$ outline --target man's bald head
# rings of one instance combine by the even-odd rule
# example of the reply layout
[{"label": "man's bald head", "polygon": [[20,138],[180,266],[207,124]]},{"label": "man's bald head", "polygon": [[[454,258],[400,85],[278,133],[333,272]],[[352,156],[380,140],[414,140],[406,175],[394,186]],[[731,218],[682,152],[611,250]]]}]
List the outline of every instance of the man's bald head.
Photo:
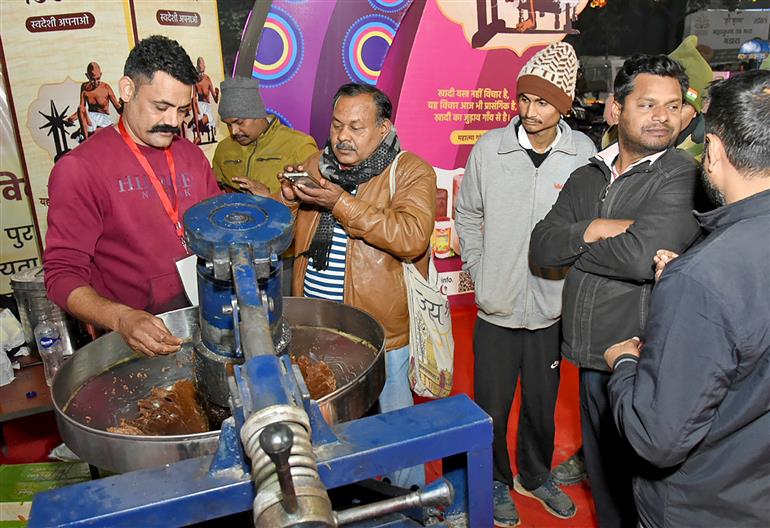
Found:
[{"label": "man's bald head", "polygon": [[95,62],[90,62],[87,67],[86,75],[89,80],[97,82],[101,80],[101,70],[99,64]]}]

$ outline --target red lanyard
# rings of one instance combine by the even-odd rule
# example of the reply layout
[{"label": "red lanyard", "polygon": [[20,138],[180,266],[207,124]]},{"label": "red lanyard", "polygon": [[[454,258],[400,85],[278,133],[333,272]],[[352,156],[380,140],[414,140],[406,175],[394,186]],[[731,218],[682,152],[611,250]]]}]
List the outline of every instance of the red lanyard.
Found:
[{"label": "red lanyard", "polygon": [[128,133],[121,118],[118,125],[119,131],[124,141],[148,176],[168,216],[175,228],[177,235],[185,248],[187,248],[184,238],[184,229],[179,218],[179,203],[174,159],[170,147],[163,149],[165,154],[171,177],[172,184],[174,192],[175,204],[172,206],[171,202],[164,188],[150,164]]}]

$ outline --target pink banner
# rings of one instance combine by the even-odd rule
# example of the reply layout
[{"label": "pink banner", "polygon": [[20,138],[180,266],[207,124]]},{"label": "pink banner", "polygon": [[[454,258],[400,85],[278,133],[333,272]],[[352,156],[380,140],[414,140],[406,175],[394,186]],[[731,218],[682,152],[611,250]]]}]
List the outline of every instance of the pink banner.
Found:
[{"label": "pink banner", "polygon": [[[529,12],[530,2],[501,2],[486,0],[459,2],[451,0],[414,1],[401,24],[377,84],[393,99],[396,109],[395,122],[403,148],[419,154],[436,168],[438,189],[437,222],[433,244],[435,256],[447,259],[436,263],[443,283],[454,304],[473,303],[472,289],[469,276],[460,270],[460,258],[451,258],[458,249],[453,223],[454,205],[469,154],[476,140],[488,130],[506,126],[516,114],[516,79],[519,71],[532,56],[546,45],[563,39],[566,34],[576,32],[571,25],[588,0],[555,0],[534,2],[535,13]],[[446,250],[447,237],[452,250]]]}]

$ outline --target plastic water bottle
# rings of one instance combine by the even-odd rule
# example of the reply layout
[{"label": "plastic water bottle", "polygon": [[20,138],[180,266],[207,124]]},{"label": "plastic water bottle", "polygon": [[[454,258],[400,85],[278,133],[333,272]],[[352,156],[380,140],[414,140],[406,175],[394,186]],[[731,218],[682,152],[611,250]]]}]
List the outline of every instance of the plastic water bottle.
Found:
[{"label": "plastic water bottle", "polygon": [[44,366],[44,372],[47,385],[50,387],[54,376],[62,364],[64,356],[64,348],[60,336],[60,323],[51,319],[43,318],[34,329],[34,333],[38,347],[39,352]]}]

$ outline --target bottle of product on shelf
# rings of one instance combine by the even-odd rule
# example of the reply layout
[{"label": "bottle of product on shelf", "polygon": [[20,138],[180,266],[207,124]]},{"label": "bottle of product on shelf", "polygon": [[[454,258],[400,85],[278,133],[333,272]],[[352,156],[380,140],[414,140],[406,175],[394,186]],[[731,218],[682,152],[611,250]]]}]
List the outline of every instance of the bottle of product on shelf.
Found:
[{"label": "bottle of product on shelf", "polygon": [[436,219],[434,227],[433,240],[433,246],[434,256],[439,259],[452,257],[451,242],[452,223],[450,217],[441,217]]}]

